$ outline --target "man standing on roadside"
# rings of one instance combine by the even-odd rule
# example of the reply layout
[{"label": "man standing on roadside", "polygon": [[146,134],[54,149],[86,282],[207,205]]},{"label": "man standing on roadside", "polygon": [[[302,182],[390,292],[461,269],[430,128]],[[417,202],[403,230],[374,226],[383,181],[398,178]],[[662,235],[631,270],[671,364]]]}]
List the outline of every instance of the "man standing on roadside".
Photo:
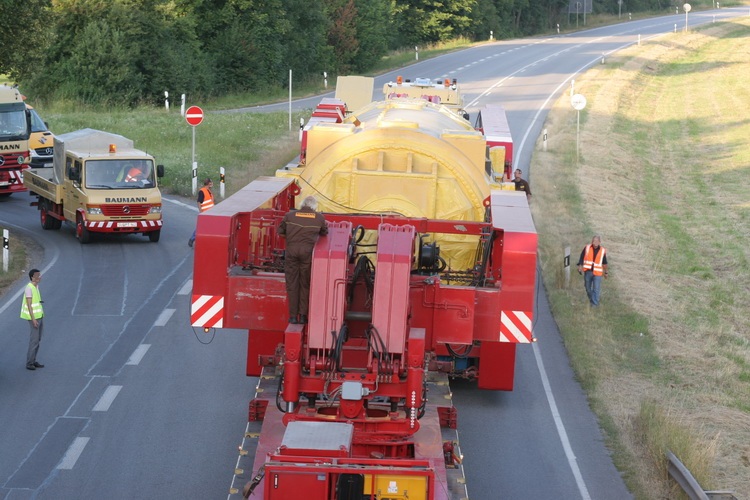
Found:
[{"label": "man standing on roadside", "polygon": [[[197,199],[199,213],[206,211],[214,206],[214,198],[211,189],[213,186],[213,181],[209,178],[205,178],[203,187],[199,191]],[[190,238],[188,244],[192,248],[196,238],[196,228]]]},{"label": "man standing on roadside", "polygon": [[319,235],[327,235],[328,229],[324,216],[316,211],[318,203],[315,197],[309,195],[303,200],[300,210],[293,210],[284,215],[278,230],[279,235],[286,238],[285,263],[284,267],[289,309],[289,324],[307,323],[310,287],[312,252]]},{"label": "man standing on roadside", "polygon": [[35,360],[39,347],[43,331],[43,310],[41,297],[39,289],[39,283],[41,279],[41,272],[37,269],[31,269],[29,272],[30,283],[25,287],[20,317],[29,321],[30,329],[30,338],[26,366],[27,370],[34,370],[45,366]]},{"label": "man standing on roadside", "polygon": [[608,277],[608,266],[607,262],[606,249],[600,246],[601,237],[598,235],[593,236],[591,244],[585,246],[580,256],[577,266],[579,274],[583,273],[584,277],[584,285],[591,305],[597,307],[599,303],[602,276]]}]

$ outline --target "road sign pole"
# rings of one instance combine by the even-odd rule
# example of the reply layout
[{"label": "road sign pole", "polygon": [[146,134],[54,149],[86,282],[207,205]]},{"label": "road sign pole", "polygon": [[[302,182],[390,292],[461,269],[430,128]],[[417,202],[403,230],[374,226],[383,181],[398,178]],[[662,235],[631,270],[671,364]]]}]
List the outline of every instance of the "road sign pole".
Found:
[{"label": "road sign pole", "polygon": [[194,125],[192,128],[192,193],[194,197],[197,192],[197,163],[195,159],[195,154],[196,132],[196,128]]},{"label": "road sign pole", "polygon": [[192,194],[196,196],[197,190],[197,166],[195,150],[196,146],[196,128],[203,120],[204,114],[202,109],[197,106],[190,106],[185,113],[185,118],[188,124],[192,126],[193,130],[192,135]]}]

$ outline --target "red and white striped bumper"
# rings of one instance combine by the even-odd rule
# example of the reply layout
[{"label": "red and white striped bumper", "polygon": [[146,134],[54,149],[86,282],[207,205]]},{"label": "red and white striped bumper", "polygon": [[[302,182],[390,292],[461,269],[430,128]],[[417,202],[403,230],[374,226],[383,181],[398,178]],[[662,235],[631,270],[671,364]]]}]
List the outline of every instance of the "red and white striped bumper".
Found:
[{"label": "red and white striped bumper", "polygon": [[85,224],[88,230],[95,232],[144,232],[156,230],[161,228],[163,224],[162,220],[150,220],[128,221],[91,221],[87,220]]},{"label": "red and white striped bumper", "polygon": [[514,343],[530,343],[534,341],[532,334],[532,313],[521,311],[501,311],[500,341]]},{"label": "red and white striped bumper", "polygon": [[223,328],[224,300],[224,296],[200,295],[193,295],[191,306],[191,325],[195,327],[216,328]]}]

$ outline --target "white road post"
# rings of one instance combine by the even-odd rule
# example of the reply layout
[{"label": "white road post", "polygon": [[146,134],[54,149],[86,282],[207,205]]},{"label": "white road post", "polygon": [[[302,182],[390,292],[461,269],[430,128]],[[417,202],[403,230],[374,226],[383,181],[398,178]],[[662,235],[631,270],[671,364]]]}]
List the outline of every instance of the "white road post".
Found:
[{"label": "white road post", "polygon": [[323,72],[324,82],[324,88],[327,89],[327,72],[325,71]]},{"label": "white road post", "polygon": [[185,107],[186,95],[183,93],[181,96],[181,111],[180,109],[181,116],[185,117]]},{"label": "white road post", "polygon": [[9,230],[4,228],[3,233],[3,271],[7,273],[8,272],[9,258]]},{"label": "white road post", "polygon": [[302,142],[304,125],[304,118],[301,117],[300,119],[299,136],[299,142]]},{"label": "white road post", "polygon": [[164,92],[165,98],[165,108],[168,113],[169,111],[169,95],[168,91],[165,90]]},{"label": "white road post", "polygon": [[418,46],[416,46],[414,47],[415,51],[415,58],[418,62],[419,58],[418,51]]},{"label": "white road post", "polygon": [[220,167],[220,195],[223,200],[225,197],[225,169],[224,167]]},{"label": "white road post", "polygon": [[493,30],[490,30],[490,35],[489,40],[492,41],[494,37],[493,32]]},{"label": "white road post", "polygon": [[547,152],[547,146],[548,132],[546,128],[543,131],[543,151]]},{"label": "white road post", "polygon": [[571,250],[570,246],[566,246],[564,250],[564,257],[563,266],[564,270],[565,288],[568,288],[570,283],[570,258]]}]

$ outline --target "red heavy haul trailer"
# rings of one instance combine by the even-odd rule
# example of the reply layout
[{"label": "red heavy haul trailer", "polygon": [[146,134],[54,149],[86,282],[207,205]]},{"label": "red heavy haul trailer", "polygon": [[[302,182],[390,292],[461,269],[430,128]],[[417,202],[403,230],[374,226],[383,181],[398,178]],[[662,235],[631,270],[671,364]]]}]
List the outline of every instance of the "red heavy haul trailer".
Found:
[{"label": "red heavy haul trailer", "polygon": [[[351,114],[344,101],[323,103],[341,110],[341,119],[319,122],[306,130],[306,158],[278,171],[277,176],[257,179],[198,218],[191,316],[193,327],[246,329],[248,333],[246,375],[259,378],[255,397],[249,404],[249,421],[230,493],[256,499],[387,500],[454,500],[467,498],[457,439],[457,412],[450,400],[449,378],[473,379],[484,390],[513,390],[516,345],[532,343],[532,312],[535,306],[537,238],[525,196],[493,180],[505,164],[491,165],[486,138],[456,112],[424,99],[402,98],[371,103]],[[283,268],[285,241],[276,231],[283,215],[314,193],[330,227],[313,248],[309,324],[289,324]]]}]

